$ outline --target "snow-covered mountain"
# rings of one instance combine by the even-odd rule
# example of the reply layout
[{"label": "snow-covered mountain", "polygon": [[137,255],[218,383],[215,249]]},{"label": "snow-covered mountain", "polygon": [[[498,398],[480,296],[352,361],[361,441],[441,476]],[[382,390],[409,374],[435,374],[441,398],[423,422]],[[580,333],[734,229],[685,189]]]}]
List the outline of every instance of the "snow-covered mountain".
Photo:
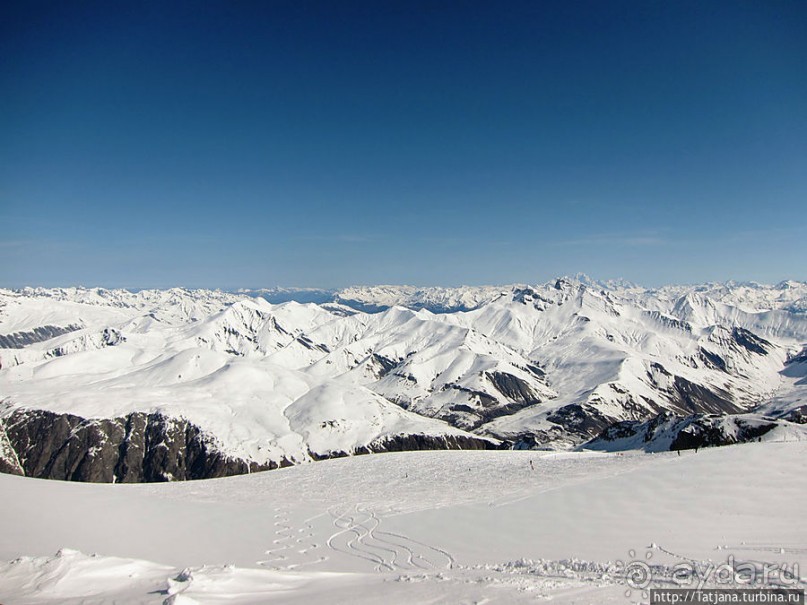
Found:
[{"label": "snow-covered mountain", "polygon": [[365,287],[340,290],[257,290],[234,293],[184,289],[130,291],[79,288],[0,290],[0,470],[35,476],[98,481],[165,480],[227,475],[354,453],[403,449],[533,447],[560,449],[579,446],[616,426],[635,428],[665,413],[678,418],[755,412],[783,423],[798,422],[807,399],[803,358],[807,339],[807,283],[790,281],[774,286],[728,283],[646,289],[623,282],[601,283],[579,275],[534,286],[447,288]]},{"label": "snow-covered mountain", "polygon": [[336,290],[331,290],[308,288],[277,288],[250,290],[240,290],[239,293],[262,298],[274,304],[291,301],[322,303],[331,302],[342,303],[355,309],[367,312],[377,312],[396,306],[401,306],[415,310],[426,309],[436,313],[442,313],[473,309],[506,294],[510,287],[490,286],[448,288],[444,287],[422,287],[390,285],[379,285],[375,286],[357,286]]},{"label": "snow-covered mountain", "polygon": [[[342,302],[354,308],[369,311],[380,311],[397,305],[413,309],[426,309],[436,313],[475,309],[491,301],[508,294],[515,288],[525,288],[525,283],[505,286],[419,287],[402,285],[356,286],[342,289],[290,288],[242,289],[237,293],[263,298],[274,304],[291,301],[323,303],[330,302]],[[670,307],[687,294],[699,294],[711,300],[751,312],[761,312],[773,310],[784,310],[800,313],[807,311],[807,282],[788,280],[772,285],[744,282],[711,283],[696,285],[674,285],[648,289],[623,279],[607,280],[596,280],[581,272],[574,276],[561,279],[584,285],[592,289],[604,289],[634,300],[638,299],[653,306]]]}]

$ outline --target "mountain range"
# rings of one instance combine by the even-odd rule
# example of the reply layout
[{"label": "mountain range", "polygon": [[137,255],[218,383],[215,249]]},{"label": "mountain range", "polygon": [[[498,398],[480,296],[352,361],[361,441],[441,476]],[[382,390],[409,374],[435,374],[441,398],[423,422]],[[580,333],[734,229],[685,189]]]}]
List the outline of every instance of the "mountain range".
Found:
[{"label": "mountain range", "polygon": [[772,286],[734,282],[649,289],[621,281],[599,282],[579,274],[537,285],[443,288],[376,286],[329,290],[285,288],[237,291],[169,289],[135,291],[79,288],[0,289],[0,471],[29,476],[99,482],[167,481],[239,474],[346,455],[411,449],[682,449],[804,434],[807,414],[807,282],[787,281]]}]

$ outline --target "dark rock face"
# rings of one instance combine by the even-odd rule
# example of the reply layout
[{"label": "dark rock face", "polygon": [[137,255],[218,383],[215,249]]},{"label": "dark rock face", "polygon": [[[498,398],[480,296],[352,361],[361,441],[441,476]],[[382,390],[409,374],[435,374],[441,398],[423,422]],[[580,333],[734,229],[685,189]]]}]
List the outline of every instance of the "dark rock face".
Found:
[{"label": "dark rock face", "polygon": [[304,347],[310,350],[317,350],[326,353],[330,352],[327,346],[323,344],[319,344],[315,343],[309,338],[303,335],[301,335],[296,338],[296,341]]},{"label": "dark rock face", "polygon": [[567,435],[564,435],[561,428],[557,428],[547,431],[528,432],[511,435],[505,443],[506,449],[521,450],[552,450],[553,448],[550,444],[556,443],[562,440]]},{"label": "dark rock face", "polygon": [[710,369],[717,369],[724,372],[727,372],[727,368],[725,360],[719,355],[700,347],[699,352],[699,357]]},{"label": "dark rock face", "polygon": [[674,401],[683,412],[718,414],[727,413],[731,414],[743,412],[743,408],[735,403],[730,393],[720,389],[711,390],[703,386],[692,382],[680,376],[675,376],[672,395]]},{"label": "dark rock face", "polygon": [[105,328],[103,331],[101,336],[102,346],[116,346],[126,341],[126,338],[117,330],[113,328]]},{"label": "dark rock face", "polygon": [[692,333],[692,325],[685,321],[665,315],[657,311],[643,311],[643,315],[667,328]]},{"label": "dark rock face", "polygon": [[786,365],[796,364],[803,363],[807,363],[807,346],[797,354],[791,357],[787,360]]},{"label": "dark rock face", "polygon": [[536,449],[555,449],[559,443],[565,447],[569,447],[590,439],[612,424],[614,420],[605,416],[593,405],[572,403],[559,408],[551,412],[546,419],[552,423],[549,428],[535,431],[522,432],[515,434],[499,435],[493,432],[488,432],[494,437],[504,438],[506,447],[517,450]]},{"label": "dark rock face", "polygon": [[570,404],[560,408],[547,417],[548,420],[559,425],[569,432],[575,434],[588,438],[596,434],[610,424],[609,420],[599,412],[596,408],[586,405],[574,404]]},{"label": "dark rock face", "polygon": [[441,436],[419,435],[409,434],[411,435],[398,435],[373,442],[365,449],[369,452],[413,451],[424,450],[447,449],[460,450],[487,450],[499,448],[499,442],[490,439],[461,435],[447,435]]},{"label": "dark rock face", "polygon": [[487,373],[488,379],[493,383],[494,387],[510,401],[531,404],[540,402],[540,400],[533,391],[529,384],[513,375],[502,372]]},{"label": "dark rock face", "polygon": [[[441,388],[444,390],[449,390],[449,389],[474,396],[479,403],[484,408],[489,408],[494,406],[498,403],[497,399],[482,391],[474,390],[454,383],[450,383]],[[455,405],[455,409],[459,408]]]},{"label": "dark rock face", "polygon": [[718,424],[710,422],[704,422],[700,417],[680,431],[670,447],[670,451],[693,449],[726,445],[754,441],[774,428],[776,424],[772,423],[757,425],[748,424],[739,419],[735,420],[735,425],[739,428],[735,435],[727,432]]},{"label": "dark rock face", "polygon": [[17,410],[0,422],[0,426],[13,453],[5,452],[0,456],[0,471],[40,478],[93,482],[154,482],[221,477],[265,470],[290,465],[288,460],[261,465],[222,454],[213,438],[188,421],[159,414],[132,413],[122,418],[108,419],[85,419],[77,416],[40,410]]},{"label": "dark rock face", "polygon": [[474,430],[499,417],[513,414],[527,407],[541,403],[541,399],[536,395],[528,383],[517,377],[507,373],[499,372],[486,373],[485,376],[506,400],[502,402],[486,392],[467,388],[454,383],[447,384],[442,387],[443,391],[452,390],[471,396],[476,403],[476,407],[463,403],[453,404],[436,417],[451,425],[466,430]]},{"label": "dark rock face", "polygon": [[[289,466],[293,463],[285,458],[262,465],[246,460],[225,456],[217,445],[215,438],[186,420],[157,413],[132,413],[122,418],[106,419],[87,419],[68,414],[59,414],[42,410],[17,410],[0,420],[0,472],[39,478],[105,483],[159,482],[223,477]],[[357,454],[398,451],[448,449],[497,449],[501,443],[495,439],[465,435],[430,435],[402,434],[376,441],[353,452],[310,453],[315,460]]]},{"label": "dark rock face", "polygon": [[[645,420],[664,411],[670,411],[683,415],[702,413],[715,414],[742,413],[747,409],[735,402],[734,396],[728,391],[719,387],[692,382],[682,376],[672,374],[657,362],[653,362],[646,376],[649,384],[658,390],[660,397],[653,399],[641,396],[641,406],[632,406],[623,401],[623,408],[632,414],[622,417],[633,420]],[[720,356],[712,354],[704,349],[699,349],[699,359],[711,368],[723,371],[724,361]],[[613,389],[627,399],[631,398],[629,392],[623,390]]]},{"label": "dark rock face", "polygon": [[352,454],[359,455],[375,453],[402,451],[447,450],[489,450],[501,448],[500,442],[492,439],[462,435],[441,435],[403,434],[392,436],[377,440],[366,446],[362,446],[351,452],[330,452],[326,454],[309,453],[316,460],[346,456]]},{"label": "dark rock face", "polygon": [[387,374],[398,366],[398,362],[373,352],[372,357],[376,363],[381,367],[378,373],[379,378],[386,376]]},{"label": "dark rock face", "polygon": [[798,424],[807,424],[807,404],[798,407],[793,409],[789,411],[784,415],[779,417],[782,419]]},{"label": "dark rock face", "polygon": [[31,331],[23,332],[17,332],[5,335],[0,335],[0,348],[13,349],[20,349],[31,344],[48,340],[55,337],[81,329],[81,326],[75,325],[69,325],[65,327],[49,325],[38,327]]},{"label": "dark rock face", "polygon": [[671,451],[695,449],[755,441],[779,425],[781,422],[750,414],[729,415],[701,414],[679,416],[669,412],[665,412],[647,421],[623,421],[608,427],[597,437],[582,446],[584,448],[615,451],[638,448],[652,451],[667,450]]},{"label": "dark rock face", "polygon": [[0,457],[0,473],[18,475],[22,475],[21,469],[10,461]]},{"label": "dark rock face", "polygon": [[766,356],[773,347],[771,343],[757,336],[751,332],[742,328],[735,327],[732,331],[732,336],[735,342],[740,346],[753,353]]}]

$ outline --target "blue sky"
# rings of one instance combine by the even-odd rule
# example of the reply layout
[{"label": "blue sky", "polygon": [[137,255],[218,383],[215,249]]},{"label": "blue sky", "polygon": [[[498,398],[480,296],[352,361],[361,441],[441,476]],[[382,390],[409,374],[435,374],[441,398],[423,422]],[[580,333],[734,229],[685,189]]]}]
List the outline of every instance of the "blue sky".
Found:
[{"label": "blue sky", "polygon": [[729,279],[771,281],[807,278],[807,5],[802,1],[420,2],[256,1],[252,2],[4,2],[0,14],[0,285],[185,286],[230,288],[286,285],[331,287],[378,283],[433,285],[534,282],[580,271],[602,278],[623,277],[649,285]]}]

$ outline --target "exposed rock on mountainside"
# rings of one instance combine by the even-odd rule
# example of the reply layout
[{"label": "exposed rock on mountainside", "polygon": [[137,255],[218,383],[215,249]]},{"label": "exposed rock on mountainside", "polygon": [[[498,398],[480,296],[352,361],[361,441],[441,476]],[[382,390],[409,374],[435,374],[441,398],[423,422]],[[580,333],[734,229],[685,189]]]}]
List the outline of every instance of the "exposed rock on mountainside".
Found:
[{"label": "exposed rock on mountainside", "polygon": [[49,325],[39,326],[30,331],[23,331],[4,335],[0,333],[0,348],[11,349],[20,349],[28,345],[43,341],[80,329],[80,325],[70,325],[65,327]]},{"label": "exposed rock on mountainside", "polygon": [[799,439],[807,439],[807,430],[783,420],[774,419],[754,414],[727,415],[697,414],[684,417],[665,412],[646,422],[628,421],[617,423],[607,428],[596,438],[582,445],[581,449],[616,451],[639,449],[647,451],[666,451],[687,450],[735,444],[760,440],[764,437],[769,438],[772,433],[795,433]]},{"label": "exposed rock on mountainside", "polygon": [[507,444],[494,440],[468,435],[444,435],[440,436],[416,434],[390,436],[377,440],[365,446],[361,446],[350,452],[339,451],[331,452],[327,455],[310,453],[313,460],[321,460],[342,457],[350,455],[359,455],[376,453],[408,451],[443,450],[488,450],[505,449]]},{"label": "exposed rock on mountainside", "polygon": [[103,419],[86,419],[68,414],[57,414],[42,410],[18,410],[0,421],[0,429],[5,435],[5,441],[13,453],[0,456],[0,464],[5,464],[8,472],[32,477],[93,482],[147,482],[212,478],[265,470],[287,465],[288,461],[263,465],[225,456],[218,450],[214,437],[204,434],[198,427],[187,421],[156,414],[132,413],[123,418]]},{"label": "exposed rock on mountainside", "polygon": [[[57,414],[42,410],[16,410],[8,417],[0,420],[0,472],[41,478],[93,482],[133,483],[215,478],[273,469],[291,465],[287,458],[262,464],[223,454],[215,437],[207,434],[185,419],[168,417],[161,414],[132,413],[122,418],[104,419],[86,419],[68,414]],[[492,440],[460,435],[444,435],[438,436],[410,434],[392,436],[374,441],[351,451],[337,451],[325,453],[308,453],[315,460],[358,454],[398,451],[442,449],[496,449],[500,445]]]}]

